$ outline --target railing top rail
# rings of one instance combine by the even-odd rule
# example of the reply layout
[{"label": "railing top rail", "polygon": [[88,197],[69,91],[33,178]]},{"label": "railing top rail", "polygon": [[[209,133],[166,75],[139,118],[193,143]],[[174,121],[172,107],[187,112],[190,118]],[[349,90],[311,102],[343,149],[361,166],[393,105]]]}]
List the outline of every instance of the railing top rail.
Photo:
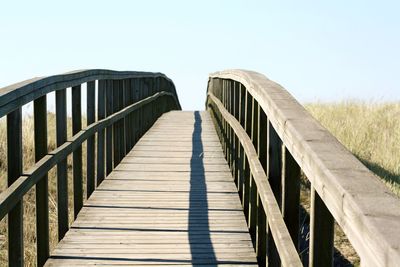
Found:
[{"label": "railing top rail", "polygon": [[349,239],[360,256],[366,263],[377,266],[394,266],[400,262],[400,200],[384,186],[380,179],[371,172],[334,137],[324,128],[280,85],[268,79],[263,75],[255,72],[243,70],[227,70],[210,74],[210,79],[217,78],[234,80],[241,83],[257,101],[266,114],[271,123],[284,144],[293,156]]},{"label": "railing top rail", "polygon": [[88,70],[79,70],[61,74],[44,77],[38,77],[27,80],[4,87],[0,89],[0,117],[4,116],[14,109],[36,99],[37,98],[53,91],[75,86],[87,82],[96,80],[111,79],[147,78],[155,78],[160,77],[165,79],[173,85],[175,96],[176,92],[172,80],[162,73],[156,72],[123,71],[118,71],[102,69],[90,69]]}]

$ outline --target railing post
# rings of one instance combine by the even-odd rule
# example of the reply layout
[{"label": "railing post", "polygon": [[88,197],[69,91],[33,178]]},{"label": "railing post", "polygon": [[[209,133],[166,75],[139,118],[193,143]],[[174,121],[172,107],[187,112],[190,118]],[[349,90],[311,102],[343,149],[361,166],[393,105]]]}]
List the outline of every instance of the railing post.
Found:
[{"label": "railing post", "polygon": [[[114,168],[119,164],[120,160],[120,136],[119,125],[119,121],[116,121],[113,125],[113,159],[114,163],[113,166]],[[120,92],[119,81],[114,79],[113,84],[113,113],[117,112],[119,109],[119,105],[120,95],[119,97]]]},{"label": "railing post", "polygon": [[[97,137],[97,187],[104,180],[105,158],[104,159],[105,145],[105,130],[103,129],[98,132]],[[104,80],[99,80],[98,83],[98,120],[101,120],[105,118],[105,113],[106,85],[106,81]]]},{"label": "railing post", "polygon": [[[245,159],[244,172],[244,195],[243,199],[244,208],[244,212],[248,223],[250,223],[249,219],[250,203],[250,188],[251,174],[249,168],[249,162],[247,161],[251,160],[245,155],[246,161]],[[252,101],[250,93],[246,90],[245,91],[245,111],[244,115],[245,129],[249,137],[250,135],[251,137],[251,125]]]},{"label": "railing post", "polygon": [[[125,142],[125,146],[124,150],[126,155],[130,150],[131,148],[132,137],[131,136],[131,114],[128,114],[124,119],[124,130]],[[124,103],[123,108],[124,108],[131,104],[131,80],[129,79],[125,79],[124,81],[123,79],[124,95]]]},{"label": "railing post", "polygon": [[310,224],[310,246],[309,257],[310,267],[325,266],[333,266],[333,257],[334,225],[334,220],[331,214],[318,194],[315,190],[313,186],[311,186],[311,201]]},{"label": "railing post", "polygon": [[[8,186],[10,186],[19,178],[22,173],[22,133],[22,110],[20,106],[19,108],[13,111],[7,115],[7,155],[8,177]],[[11,263],[15,266],[24,266],[24,252],[23,243],[24,239],[23,232],[23,201],[21,200],[8,212],[8,239],[9,263]]]},{"label": "railing post", "polygon": [[[87,198],[89,198],[95,188],[95,134],[87,139],[87,157],[86,155],[87,163]],[[87,126],[95,122],[95,81],[91,81],[87,83]]]},{"label": "railing post", "polygon": [[282,189],[282,211],[283,217],[292,239],[295,246],[298,250],[299,219],[300,192],[300,178],[301,172],[299,166],[285,146],[283,148],[283,160]]},{"label": "railing post", "polygon": [[[57,186],[58,208],[58,237],[59,241],[63,238],[68,229],[68,191],[67,168],[67,160],[65,157],[57,166]],[[66,100],[66,89],[56,91],[56,139],[58,147],[62,145],[66,142],[67,138],[67,123]]]},{"label": "railing post", "polygon": [[[108,176],[111,172],[113,168],[113,136],[112,138],[113,132],[113,126],[111,125],[106,128],[106,176]],[[110,116],[112,114],[113,110],[113,81],[111,80],[107,80],[106,85],[106,117]]]},{"label": "railing post", "polygon": [[[134,111],[134,146],[140,137],[140,108]],[[134,103],[138,102],[141,99],[139,98],[140,88],[139,90],[140,83],[139,79],[134,79]]]},{"label": "railing post", "polygon": [[[266,266],[266,260],[267,232],[266,216],[264,208],[258,195],[257,202],[258,207],[257,220],[257,256],[259,266]],[[260,106],[258,104],[258,149],[257,149],[260,162],[265,172],[267,171],[267,130],[268,120],[266,115]]]},{"label": "railing post", "polygon": [[[272,189],[278,204],[281,208],[281,153],[281,142],[275,130],[269,121],[267,130],[268,132],[267,145],[268,149],[267,160],[267,176]],[[274,240],[271,233],[270,229],[268,227],[268,266],[280,266],[280,260]]]},{"label": "railing post", "polygon": [[[73,183],[74,191],[73,189],[74,199],[74,218],[75,220],[79,212],[83,205],[83,200],[82,177],[82,146],[79,146],[73,153]],[[73,135],[77,134],[82,128],[82,122],[81,115],[82,117],[81,106],[81,86],[80,85],[72,87],[72,131]]]},{"label": "railing post", "polygon": [[[36,185],[36,223],[37,245],[37,266],[43,266],[48,258],[49,256],[49,223],[48,190],[48,176],[46,173]],[[46,95],[34,100],[34,131],[35,153],[35,161],[38,161],[47,154],[47,112]]]},{"label": "railing post", "polygon": [[[258,211],[257,204],[257,187],[253,178],[251,178],[250,183],[250,221],[249,228],[253,243],[254,247],[256,246],[256,241],[257,209]],[[251,139],[256,150],[257,152],[258,148],[257,146],[258,144],[258,104],[252,96],[251,124]]]},{"label": "railing post", "polygon": [[[119,143],[120,147],[119,161],[121,161],[125,156],[125,145],[126,141],[125,128],[125,118],[123,118],[118,121],[118,130],[120,137]],[[119,102],[118,111],[122,110],[124,108],[125,100],[125,87],[124,80],[119,80]]]}]

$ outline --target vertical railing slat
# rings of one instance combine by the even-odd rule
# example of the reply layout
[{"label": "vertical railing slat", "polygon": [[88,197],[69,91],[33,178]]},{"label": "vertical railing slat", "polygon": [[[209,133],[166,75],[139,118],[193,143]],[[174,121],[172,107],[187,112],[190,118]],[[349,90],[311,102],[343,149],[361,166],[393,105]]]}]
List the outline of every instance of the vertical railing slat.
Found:
[{"label": "vertical railing slat", "polygon": [[[7,158],[8,180],[8,186],[10,186],[19,178],[22,173],[23,164],[22,161],[22,110],[21,107],[13,111],[7,115]],[[23,230],[23,201],[22,199],[8,212],[8,233],[9,261],[12,265],[21,267],[24,266],[24,250],[23,243],[24,239]]]},{"label": "vertical railing slat", "polygon": [[298,247],[299,221],[300,209],[299,211],[300,199],[300,178],[301,172],[299,166],[285,146],[283,149],[283,170],[282,179],[283,177],[282,186],[282,211],[283,217],[288,229],[294,244],[297,249]]},{"label": "vertical railing slat", "polygon": [[333,266],[333,255],[334,227],[334,221],[333,217],[327,208],[325,204],[318,194],[312,185],[311,192],[311,200],[310,223],[310,236],[309,265],[310,267],[325,266]]},{"label": "vertical railing slat", "polygon": [[[125,157],[126,151],[125,153],[126,149],[125,142],[126,144],[125,127],[125,118],[122,118],[118,123],[118,129],[120,137],[120,144],[119,142],[120,148],[119,161],[120,161]],[[124,80],[120,80],[119,83],[119,104],[118,111],[123,109],[124,108],[125,98],[125,87]]]},{"label": "vertical railing slat", "polygon": [[[83,200],[82,177],[82,146],[78,146],[73,153],[73,177],[74,211],[74,218],[75,220],[79,212],[83,205]],[[72,131],[73,135],[77,134],[82,128],[82,121],[81,98],[81,86],[80,85],[72,87]]]},{"label": "vertical railing slat", "polygon": [[[258,232],[257,235],[257,255],[259,266],[266,266],[266,255],[267,233],[266,216],[264,208],[259,197],[258,196],[257,202],[258,200],[257,227]],[[258,104],[258,154],[260,162],[265,172],[267,171],[267,127],[268,121],[266,115],[260,106]]]},{"label": "vertical railing slat", "polygon": [[[96,181],[97,187],[104,180],[105,160],[105,130],[103,129],[98,132],[97,137],[97,177]],[[97,113],[98,120],[101,120],[105,118],[105,110],[106,88],[106,81],[104,80],[99,80],[98,83],[98,110],[97,108],[98,115]]]},{"label": "vertical railing slat", "polygon": [[[48,194],[48,176],[46,173],[36,185],[36,222],[37,244],[37,266],[43,266],[48,258],[49,256],[49,217]],[[38,161],[47,154],[47,109],[46,96],[42,96],[34,101],[34,131],[35,153],[35,161]]]},{"label": "vertical railing slat", "polygon": [[[87,197],[88,199],[95,189],[95,134],[87,139],[87,157],[86,155],[87,163]],[[95,122],[95,81],[91,81],[87,83],[87,126]]]},{"label": "vertical railing slat", "polygon": [[[113,136],[112,138],[113,132],[113,126],[111,125],[107,127],[106,128],[106,176],[108,176],[111,172],[113,168]],[[106,85],[106,117],[110,116],[112,114],[113,110],[113,84],[112,80],[107,80]]]},{"label": "vertical railing slat", "polygon": [[[268,179],[276,199],[279,206],[281,206],[281,142],[275,130],[270,122],[268,122],[267,133],[268,131],[267,138],[267,175]],[[270,230],[268,226],[268,236],[267,240],[268,256],[268,266],[280,266],[280,260],[275,243]]]},{"label": "vertical railing slat", "polygon": [[[113,158],[114,164],[113,166],[114,168],[119,164],[120,160],[120,144],[121,140],[119,125],[119,121],[113,123]],[[119,105],[120,95],[119,97],[120,91],[119,80],[114,80],[113,83],[113,113],[117,112],[119,109]]]},{"label": "vertical railing slat", "polygon": [[[125,154],[126,154],[130,151],[132,138],[131,137],[131,119],[130,121],[131,114],[128,114],[124,119],[125,123],[124,124],[125,146]],[[124,85],[124,106],[122,107],[126,107],[131,104],[131,92],[130,79],[126,79],[123,81]]]},{"label": "vertical railing slat", "polygon": [[[57,181],[58,217],[58,237],[59,241],[63,238],[68,229],[68,187],[67,164],[67,157],[57,164]],[[64,144],[67,140],[67,120],[66,93],[66,89],[56,90],[56,141],[58,147]]]}]

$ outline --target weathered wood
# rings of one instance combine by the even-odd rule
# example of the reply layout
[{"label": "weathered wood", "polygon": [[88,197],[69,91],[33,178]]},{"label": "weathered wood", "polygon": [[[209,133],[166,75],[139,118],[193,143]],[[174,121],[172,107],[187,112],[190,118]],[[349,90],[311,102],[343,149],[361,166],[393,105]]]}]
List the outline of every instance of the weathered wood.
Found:
[{"label": "weathered wood", "polygon": [[[43,266],[49,256],[49,217],[48,194],[48,178],[46,173],[36,185],[36,225],[37,247],[37,266]],[[44,157],[47,153],[48,140],[47,135],[47,105],[46,96],[42,96],[34,101],[34,131],[35,153],[35,161],[37,162]]]},{"label": "weathered wood", "polygon": [[325,129],[281,86],[258,73],[241,70],[229,70],[209,75],[211,79],[230,79],[241,83],[258,102],[267,115],[278,135],[302,170],[314,186],[325,204],[341,227],[360,257],[364,265],[379,266],[396,265],[400,260],[400,247],[399,243],[400,229],[395,222],[400,221],[400,204],[398,199],[358,160]]},{"label": "weathered wood", "polygon": [[[129,114],[124,120],[124,134],[125,138],[124,140],[125,142],[124,155],[130,151],[131,147],[131,139],[132,141],[131,130],[132,127],[131,122],[131,114]],[[129,79],[127,79],[123,81],[124,98],[123,96],[123,107],[125,107],[131,104],[131,84]]]},{"label": "weathered wood", "polygon": [[282,150],[283,152],[283,160],[284,158],[282,169],[283,169],[282,178],[282,213],[286,224],[292,239],[295,246],[298,247],[298,243],[300,211],[300,179],[301,171],[299,166],[285,146]]},{"label": "weathered wood", "polygon": [[[161,156],[149,163],[144,173],[138,169],[125,169],[138,159],[134,154],[136,146],[94,192],[85,205],[69,232],[54,250],[46,266],[60,266],[104,264],[151,265],[215,265],[258,266],[234,183],[221,149],[214,158],[224,163],[217,165],[220,171],[215,172],[216,169],[207,169],[208,165],[204,165],[203,159],[194,154],[179,163],[158,163],[158,161],[167,161],[174,158],[175,152],[170,150],[168,157]],[[201,147],[206,147],[208,141],[203,139],[199,133],[200,129],[212,123],[207,112],[196,114],[197,121],[185,120],[186,124],[192,127],[192,132],[186,132],[186,136],[194,139],[192,151],[201,151]],[[177,115],[193,119],[194,112],[171,112],[161,116],[171,121],[176,120]],[[153,170],[161,170],[169,166],[169,172],[159,172],[159,176],[153,176]],[[161,130],[165,125],[165,131],[170,131],[168,122],[157,123]],[[154,131],[152,127],[149,131],[150,136],[162,135],[162,131]],[[222,182],[213,178],[216,173],[227,178]],[[181,142],[175,139],[169,146],[174,147]],[[194,176],[192,167],[197,172]],[[141,168],[140,162],[136,167]]]},{"label": "weathered wood", "polygon": [[[119,163],[121,159],[121,154],[120,145],[122,137],[121,138],[120,124],[119,122],[115,122],[113,126],[113,134],[112,132],[113,139],[113,168],[115,168]],[[113,83],[113,113],[116,113],[120,108],[120,94],[121,92],[120,83],[118,80],[114,80]]]},{"label": "weathered wood", "polygon": [[267,260],[267,231],[266,218],[265,211],[258,193],[257,200],[258,207],[257,218],[257,244],[256,246],[257,260],[260,267],[266,266]]},{"label": "weathered wood", "polygon": [[[8,183],[8,187],[12,186],[14,183],[22,173],[23,164],[22,147],[22,109],[18,108],[7,115],[7,161]],[[21,198],[12,209],[8,213],[8,261],[14,265],[12,266],[24,266],[24,249],[23,245],[24,241],[23,228],[23,203]]]},{"label": "weathered wood", "polygon": [[[0,117],[2,117],[19,107],[51,92],[80,85],[86,82],[98,80],[115,79],[140,78],[140,79],[149,78],[160,77],[168,81],[171,85],[171,93],[177,96],[175,88],[171,80],[162,73],[139,72],[131,71],[118,71],[93,69],[89,70],[75,71],[55,76],[35,78],[11,85],[0,89]],[[176,99],[172,99],[172,101],[178,108],[176,109],[182,109],[176,96]]]},{"label": "weathered wood", "polygon": [[[105,172],[104,174],[105,168],[105,131],[106,130],[102,129],[98,131],[97,138],[97,171],[96,184],[97,186],[101,184],[105,177]],[[105,114],[106,90],[106,81],[104,80],[99,80],[98,83],[98,102],[97,117],[99,121],[105,118]]]},{"label": "weathered wood", "polygon": [[[66,156],[63,160],[58,163],[57,168],[57,199],[58,227],[58,239],[60,240],[63,238],[69,227],[68,220],[68,200],[67,161]],[[66,89],[56,91],[56,141],[58,147],[62,146],[67,140],[67,118],[66,95]]]},{"label": "weathered wood", "polygon": [[[83,204],[82,167],[82,148],[80,145],[73,153],[73,182],[74,218],[75,220]],[[82,128],[82,121],[81,98],[81,85],[72,87],[72,131],[73,135],[77,134]]]},{"label": "weathered wood", "polygon": [[334,220],[332,216],[322,200],[319,196],[317,192],[312,187],[311,192],[311,200],[310,223],[310,235],[309,266],[333,266],[333,254],[334,228]]},{"label": "weathered wood", "polygon": [[[268,182],[267,177],[260,162],[259,162],[257,153],[248,134],[234,117],[226,111],[219,99],[209,92],[208,97],[210,104],[214,106],[210,111],[213,112],[218,112],[221,114],[234,130],[239,139],[244,150],[247,158],[250,159],[248,162],[250,170],[256,183],[261,201],[266,213],[271,235],[273,239],[269,244],[275,245],[284,266],[302,266],[301,262],[294,245],[293,244],[281,214],[277,201],[270,185]],[[268,257],[269,264],[276,264],[275,258],[270,259],[271,253]]]},{"label": "weathered wood", "polygon": [[[111,172],[113,168],[113,126],[110,126],[106,128],[106,143],[105,147],[106,151],[106,176],[108,176]],[[113,112],[113,82],[109,80],[107,80],[106,85],[106,116],[109,117]]]},{"label": "weathered wood", "polygon": [[[134,72],[116,72],[104,70],[91,70],[71,73],[44,78],[37,78],[0,89],[0,117],[7,114],[9,175],[9,187],[0,194],[0,213],[2,219],[7,213],[9,217],[9,263],[16,266],[23,265],[22,203],[22,196],[36,184],[37,240],[37,265],[42,267],[49,254],[48,182],[46,173],[57,164],[57,186],[58,234],[59,240],[63,237],[69,226],[68,217],[67,156],[73,153],[74,215],[76,217],[83,203],[82,188],[82,143],[87,140],[88,155],[87,166],[87,192],[89,196],[94,191],[95,159],[95,133],[116,122],[125,120],[125,116],[143,106],[152,107],[148,103],[154,101],[153,105],[158,102],[160,98],[176,98],[170,101],[176,108],[180,108],[175,89],[172,82],[162,74]],[[82,132],[81,109],[81,84],[86,82],[88,90],[87,105],[88,125],[95,122],[95,81],[107,79],[119,80],[136,78],[141,80],[147,77],[161,81],[165,81],[169,84],[168,93],[162,92],[152,97],[147,98],[136,105],[132,105],[102,121],[88,127]],[[22,156],[18,148],[22,148],[22,142],[17,138],[22,138],[21,127],[21,105],[34,100],[35,130],[35,156],[36,164],[22,174]],[[54,91],[56,92],[56,130],[57,148],[47,154],[47,125],[46,94]],[[66,91],[67,87],[72,87],[72,131],[74,136],[67,141]],[[153,112],[148,118],[152,124],[157,116],[161,114]],[[120,144],[123,146],[121,157],[125,156],[124,138]],[[122,131],[120,136],[126,135]],[[120,104],[125,99],[120,99]],[[119,110],[124,107],[120,105]],[[20,168],[15,166],[21,164]],[[11,125],[12,120],[15,125]]]},{"label": "weathered wood", "polygon": [[[125,136],[125,117],[118,122],[118,129],[120,137],[119,144],[120,148],[119,146],[120,153],[119,155],[120,161],[126,155],[125,148],[125,141],[126,143]],[[118,110],[120,110],[124,108],[124,104],[125,100],[124,101],[125,96],[125,92],[123,80],[120,80],[119,83],[119,105]],[[154,104],[156,104],[156,101],[158,100],[155,100]]]},{"label": "weathered wood", "polygon": [[[95,189],[95,135],[92,136],[87,139],[87,153],[86,158],[87,168],[86,166],[87,172],[87,189],[86,191],[88,199]],[[95,92],[96,82],[92,81],[87,83],[87,126],[95,122]]]},{"label": "weathered wood", "polygon": [[[57,164],[57,168],[65,162],[66,157],[79,147],[88,138],[100,130],[108,127],[128,114],[151,102],[160,97],[168,95],[174,97],[171,93],[161,92],[135,103],[124,109],[116,113],[111,115],[105,119],[94,123],[74,136],[67,142],[63,142],[54,150],[50,152],[22,175],[9,187],[0,194],[0,218],[3,218],[8,212],[12,208],[16,205],[23,196],[34,185],[53,167]],[[58,125],[57,129],[66,129],[66,108],[65,93],[60,92],[61,96],[56,94],[56,124]],[[66,131],[57,130],[57,142],[66,136]],[[62,195],[58,197],[58,200],[68,200],[64,198],[64,190],[58,190],[58,194]],[[62,189],[67,188],[62,179],[58,184]],[[68,216],[64,217],[64,213],[59,210],[61,214],[61,219],[68,218]],[[57,175],[62,175],[64,172],[58,171]],[[66,220],[66,224],[61,226],[69,228]],[[65,204],[58,202],[59,207]],[[64,116],[62,116],[64,110],[65,120],[63,120]],[[66,178],[66,167],[65,165],[65,176]],[[62,228],[59,230],[63,230],[66,228]],[[151,153],[149,150],[147,153]]]}]

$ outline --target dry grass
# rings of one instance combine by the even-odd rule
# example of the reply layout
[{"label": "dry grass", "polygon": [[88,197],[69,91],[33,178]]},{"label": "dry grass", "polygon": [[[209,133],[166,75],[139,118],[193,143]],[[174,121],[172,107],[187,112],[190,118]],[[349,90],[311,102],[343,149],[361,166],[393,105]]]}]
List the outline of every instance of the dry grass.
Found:
[{"label": "dry grass", "polygon": [[307,110],[343,144],[373,172],[382,178],[387,186],[398,196],[400,195],[400,103],[372,103],[351,101],[353,102],[345,102],[326,104],[319,103],[306,105]]},{"label": "dry grass", "polygon": [[[24,197],[23,206],[24,204],[24,240],[25,266],[36,266],[36,220],[35,197],[35,188],[32,188]],[[57,195],[56,166],[49,173],[49,211],[50,233],[50,248],[53,249],[58,242],[57,227]],[[23,120],[23,167],[25,171],[34,165],[34,122],[33,117],[27,116]],[[7,185],[7,173],[6,169],[7,163],[6,121],[4,117],[0,121],[0,191],[3,191]],[[7,217],[0,222],[0,266],[4,266],[7,261],[7,250],[8,246],[7,241]],[[55,124],[55,113],[48,113],[48,151],[56,149]],[[68,156],[68,178],[69,200],[69,220],[71,224],[73,220],[72,165],[72,156]],[[71,129],[71,118],[68,118],[68,137],[72,136]],[[83,171],[84,175],[83,179],[85,184],[85,169],[86,165],[85,156],[83,156]],[[85,150],[85,145],[84,143],[83,154]],[[83,125],[86,124],[84,119]]]},{"label": "dry grass", "polygon": [[[352,152],[374,172],[381,177],[393,192],[400,196],[400,119],[400,104],[382,104],[355,102],[345,102],[332,104],[309,104],[305,107]],[[35,203],[34,187],[24,198],[24,224],[25,246],[25,266],[36,266]],[[55,168],[49,174],[49,196],[51,240],[51,249],[57,244],[57,217]],[[28,168],[34,164],[33,151],[34,147],[33,136],[33,121],[32,117],[25,117],[23,131],[24,170]],[[6,189],[6,127],[4,117],[0,122],[0,191]],[[340,229],[336,225],[335,247],[353,263],[357,265],[359,261],[354,251]],[[7,224],[5,218],[0,223],[0,266],[7,262]],[[49,143],[48,149],[52,151],[55,147],[55,114],[48,114],[48,121]],[[72,197],[71,156],[68,160],[69,178],[69,190],[70,222],[72,222],[72,210],[73,202]],[[302,198],[304,203],[309,196],[307,188],[303,186]],[[68,126],[69,132],[67,136],[71,136],[71,122],[69,118]],[[87,164],[83,161],[84,169]],[[309,209],[306,203],[305,210]]]},{"label": "dry grass", "polygon": [[[373,172],[382,178],[384,182],[395,195],[400,196],[400,119],[400,103],[371,103],[352,101],[351,102],[307,104],[306,109],[362,162]],[[339,258],[334,260],[340,262],[340,267],[347,264],[352,265],[359,266],[360,260],[354,249],[340,227],[335,222],[335,238],[334,243],[335,247],[347,260],[343,260]],[[309,213],[309,186],[304,178],[302,187],[301,202],[305,211]]]}]

